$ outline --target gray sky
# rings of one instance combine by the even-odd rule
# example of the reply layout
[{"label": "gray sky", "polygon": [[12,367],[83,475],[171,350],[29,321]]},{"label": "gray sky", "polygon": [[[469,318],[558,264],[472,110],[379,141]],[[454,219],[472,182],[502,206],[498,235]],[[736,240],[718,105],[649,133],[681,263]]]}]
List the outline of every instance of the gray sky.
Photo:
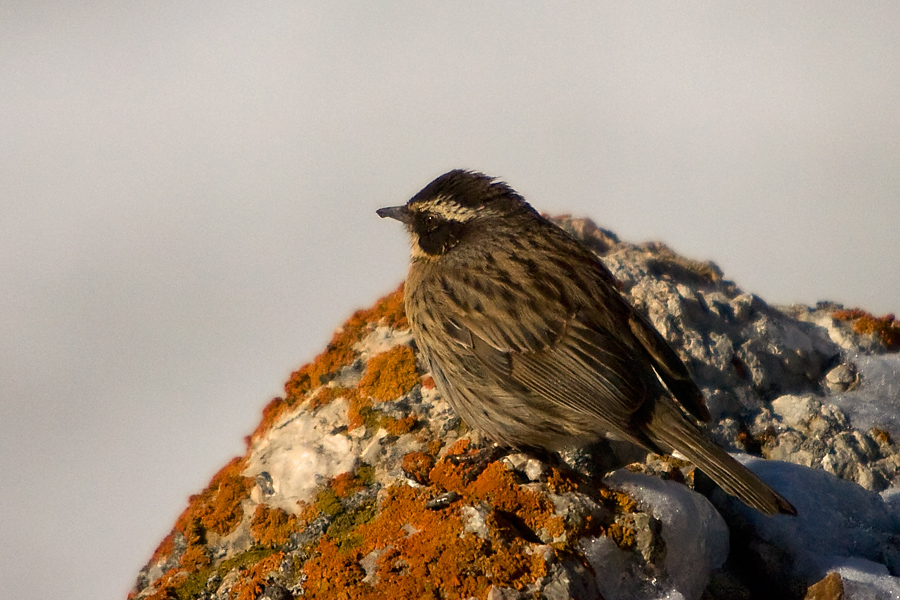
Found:
[{"label": "gray sky", "polygon": [[403,202],[434,176],[464,166],[502,176],[543,212],[585,215],[630,241],[663,240],[685,255],[717,262],[729,278],[772,303],[829,299],[880,313],[900,311],[900,4],[807,2],[707,3],[506,2],[463,8],[464,3],[382,2],[56,2],[0,0],[0,473],[0,587],[9,598],[121,598],[185,504],[231,456],[239,454],[263,407],[294,369],[320,351],[344,317],[395,287],[404,278],[407,248],[399,226],[377,219],[374,208]]}]

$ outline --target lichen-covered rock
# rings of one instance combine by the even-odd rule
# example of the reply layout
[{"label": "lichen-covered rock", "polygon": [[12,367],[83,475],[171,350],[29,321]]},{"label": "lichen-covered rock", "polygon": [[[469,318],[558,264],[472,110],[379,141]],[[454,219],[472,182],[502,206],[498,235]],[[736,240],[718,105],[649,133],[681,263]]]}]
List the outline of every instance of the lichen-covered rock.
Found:
[{"label": "lichen-covered rock", "polygon": [[610,266],[627,296],[675,346],[706,394],[714,419],[709,431],[725,447],[774,460],[750,460],[750,466],[800,508],[800,517],[763,517],[716,490],[686,462],[650,455],[613,442],[544,458],[515,452],[498,456],[452,412],[417,357],[403,311],[402,288],[352,316],[315,360],[292,374],[284,393],[265,408],[260,425],[247,440],[247,454],[230,462],[188,506],[140,574],[130,597],[144,599],[369,598],[514,599],[739,598],[800,597],[832,571],[843,589],[876,596],[900,587],[900,492],[899,418],[882,408],[900,402],[897,322],[830,304],[778,309],[727,281],[715,265],[682,258],[661,244],[631,245],[584,219],[561,219],[560,224],[589,245]]}]

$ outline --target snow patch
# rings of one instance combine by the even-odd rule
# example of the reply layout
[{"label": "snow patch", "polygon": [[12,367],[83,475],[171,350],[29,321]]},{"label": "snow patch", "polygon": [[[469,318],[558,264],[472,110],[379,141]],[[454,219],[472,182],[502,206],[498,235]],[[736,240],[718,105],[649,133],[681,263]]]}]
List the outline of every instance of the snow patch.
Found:
[{"label": "snow patch", "polygon": [[751,458],[743,461],[772,486],[785,494],[799,512],[797,517],[782,516],[768,517],[751,509],[733,503],[749,521],[756,535],[763,540],[787,551],[794,561],[793,569],[796,576],[811,583],[819,580],[831,571],[836,571],[844,578],[849,599],[863,599],[900,598],[900,579],[900,526],[897,507],[891,500],[895,500],[898,493],[886,491],[884,497],[824,471],[777,461],[767,461]]}]

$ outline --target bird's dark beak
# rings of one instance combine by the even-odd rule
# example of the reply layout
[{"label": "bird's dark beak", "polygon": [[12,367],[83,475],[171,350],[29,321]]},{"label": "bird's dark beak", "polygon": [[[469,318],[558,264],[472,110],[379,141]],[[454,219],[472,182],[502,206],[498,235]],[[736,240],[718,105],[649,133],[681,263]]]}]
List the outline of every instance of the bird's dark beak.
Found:
[{"label": "bird's dark beak", "polygon": [[410,212],[406,205],[399,205],[401,206],[387,207],[379,209],[375,212],[382,218],[391,218],[399,221],[405,224],[409,224],[410,220]]}]

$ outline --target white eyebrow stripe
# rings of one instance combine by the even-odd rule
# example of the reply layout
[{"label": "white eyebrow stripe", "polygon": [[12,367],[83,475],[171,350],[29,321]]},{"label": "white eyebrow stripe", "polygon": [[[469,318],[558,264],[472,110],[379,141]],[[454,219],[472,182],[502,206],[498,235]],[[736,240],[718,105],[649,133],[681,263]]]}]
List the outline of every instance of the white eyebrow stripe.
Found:
[{"label": "white eyebrow stripe", "polygon": [[440,196],[423,202],[416,202],[414,206],[414,210],[424,212],[430,212],[445,219],[460,222],[465,222],[476,216],[483,207],[475,208],[471,208],[463,206],[449,198],[444,196]]}]

